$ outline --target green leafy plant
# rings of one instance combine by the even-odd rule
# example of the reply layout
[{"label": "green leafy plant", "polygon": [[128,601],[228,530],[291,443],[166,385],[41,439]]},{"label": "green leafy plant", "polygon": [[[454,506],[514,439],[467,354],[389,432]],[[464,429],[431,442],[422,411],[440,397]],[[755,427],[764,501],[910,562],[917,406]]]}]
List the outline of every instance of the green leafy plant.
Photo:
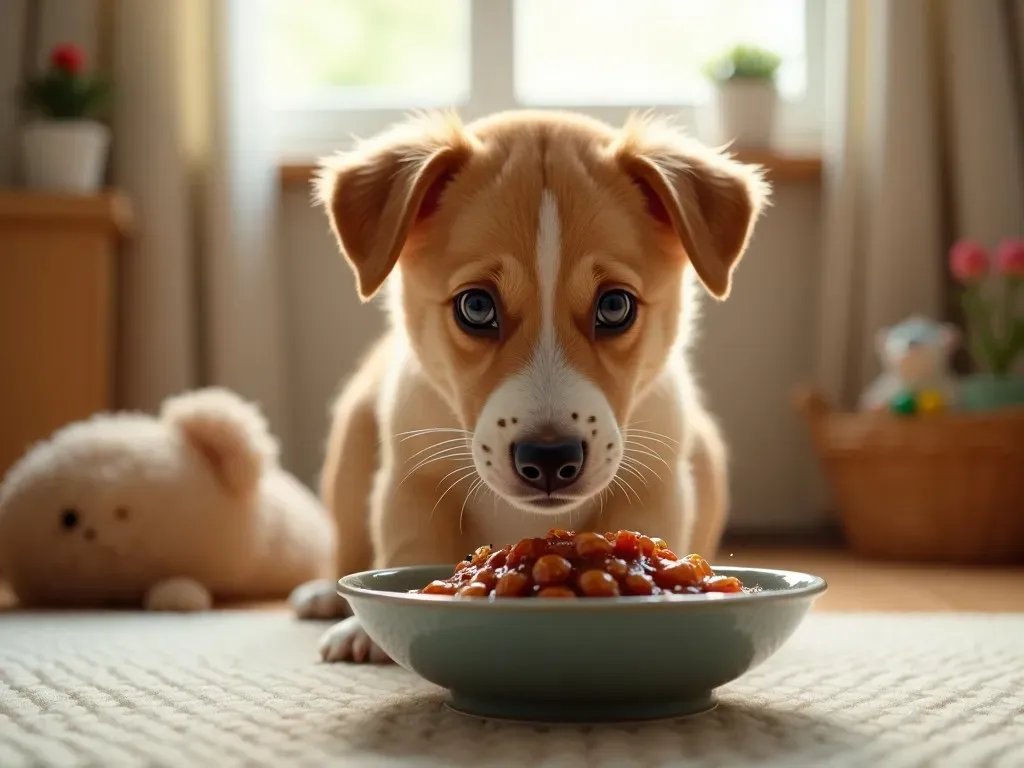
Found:
[{"label": "green leafy plant", "polygon": [[782,62],[781,57],[772,51],[754,45],[738,44],[705,63],[704,74],[715,83],[722,83],[734,80],[750,80],[774,82],[777,71]]},{"label": "green leafy plant", "polygon": [[42,73],[26,82],[21,93],[23,105],[28,109],[52,120],[72,120],[83,119],[93,115],[104,106],[110,90],[106,81],[97,75],[91,75],[84,72],[85,58],[81,49],[71,44],[61,44],[52,49],[48,68]]}]

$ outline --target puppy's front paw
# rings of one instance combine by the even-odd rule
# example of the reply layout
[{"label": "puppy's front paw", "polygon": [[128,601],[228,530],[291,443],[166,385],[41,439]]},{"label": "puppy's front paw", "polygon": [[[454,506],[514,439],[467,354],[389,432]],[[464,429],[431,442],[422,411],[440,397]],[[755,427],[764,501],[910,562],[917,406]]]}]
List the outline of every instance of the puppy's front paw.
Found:
[{"label": "puppy's front paw", "polygon": [[296,587],[290,594],[289,602],[298,618],[303,619],[333,619],[346,617],[352,614],[346,600],[337,593],[337,582],[329,579],[321,579],[307,582]]},{"label": "puppy's front paw", "polygon": [[391,658],[371,640],[362,627],[357,617],[352,616],[334,625],[321,636],[319,647],[322,659],[327,662],[345,661],[379,663],[391,663]]},{"label": "puppy's front paw", "polygon": [[212,605],[212,597],[205,587],[192,579],[179,577],[164,580],[151,587],[144,597],[144,609],[152,611],[172,611],[187,612],[209,610]]}]

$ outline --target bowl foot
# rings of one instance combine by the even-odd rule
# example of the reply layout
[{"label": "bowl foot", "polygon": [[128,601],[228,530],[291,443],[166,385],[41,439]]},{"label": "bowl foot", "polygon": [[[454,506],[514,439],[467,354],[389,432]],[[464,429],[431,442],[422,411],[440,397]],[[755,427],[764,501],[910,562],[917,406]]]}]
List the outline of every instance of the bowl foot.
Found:
[{"label": "bowl foot", "polygon": [[507,720],[539,724],[563,723],[584,724],[596,724],[642,722],[658,720],[671,720],[703,714],[711,711],[718,705],[712,692],[675,700],[639,703],[619,703],[559,702],[516,700],[482,697],[452,691],[445,704],[449,709],[464,715],[487,719]]}]

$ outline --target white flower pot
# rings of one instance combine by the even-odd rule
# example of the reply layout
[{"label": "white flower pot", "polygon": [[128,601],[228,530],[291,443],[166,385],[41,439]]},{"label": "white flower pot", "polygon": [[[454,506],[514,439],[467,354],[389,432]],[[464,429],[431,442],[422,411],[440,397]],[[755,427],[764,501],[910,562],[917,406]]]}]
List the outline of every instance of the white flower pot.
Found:
[{"label": "white flower pot", "polygon": [[725,142],[732,142],[732,147],[766,148],[771,146],[775,125],[778,97],[774,83],[767,81],[738,79],[721,83],[715,90],[715,103],[720,137]]},{"label": "white flower pot", "polygon": [[24,180],[29,189],[82,193],[94,192],[102,185],[111,135],[107,126],[91,120],[43,120],[27,124],[22,131],[22,153]]}]

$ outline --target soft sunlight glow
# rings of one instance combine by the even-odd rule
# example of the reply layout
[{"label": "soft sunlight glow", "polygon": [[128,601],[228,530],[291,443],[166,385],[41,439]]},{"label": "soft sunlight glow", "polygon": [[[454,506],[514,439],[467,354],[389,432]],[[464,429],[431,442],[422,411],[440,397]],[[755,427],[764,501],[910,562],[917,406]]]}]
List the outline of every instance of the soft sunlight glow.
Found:
[{"label": "soft sunlight glow", "polygon": [[469,85],[469,0],[270,0],[271,14],[270,29],[274,100],[279,104],[315,102],[326,108],[344,108],[348,102],[364,106],[373,102],[400,103],[411,107],[455,103],[467,98]]},{"label": "soft sunlight glow", "polygon": [[495,29],[486,33],[494,39],[513,34],[513,64],[484,56],[471,62],[471,0],[271,0],[270,51],[274,101],[281,107],[292,105],[327,109],[406,108],[459,105],[470,98],[472,75],[500,66],[512,83],[517,101],[523,106],[572,106],[694,104],[705,100],[710,91],[701,71],[707,59],[736,43],[769,46],[784,58],[778,82],[784,97],[798,99],[804,94],[807,78],[805,0],[511,0],[515,18],[511,29]]},{"label": "soft sunlight glow", "polygon": [[693,103],[705,100],[709,90],[701,72],[705,61],[738,42],[771,47],[785,59],[779,74],[779,88],[786,97],[800,97],[806,81],[804,0],[577,0],[516,0],[516,91],[523,103],[576,105]]}]

